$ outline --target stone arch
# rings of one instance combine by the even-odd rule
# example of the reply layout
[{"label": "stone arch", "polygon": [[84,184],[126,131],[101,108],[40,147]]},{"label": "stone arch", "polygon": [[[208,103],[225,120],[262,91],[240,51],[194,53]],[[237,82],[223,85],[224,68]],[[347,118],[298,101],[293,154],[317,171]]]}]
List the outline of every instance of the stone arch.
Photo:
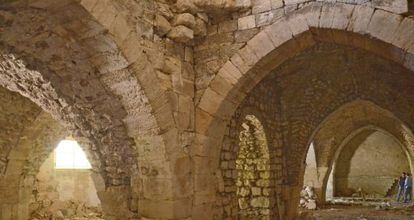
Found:
[{"label": "stone arch", "polygon": [[7,168],[2,180],[8,187],[2,189],[1,193],[7,200],[2,202],[2,208],[1,212],[4,214],[3,219],[28,219],[30,215],[29,210],[29,205],[35,181],[35,177],[41,165],[49,154],[53,151],[57,144],[67,133],[63,127],[47,113],[41,112],[34,120],[31,124],[29,124],[24,128],[19,137],[17,143],[10,152],[8,156],[8,161]]},{"label": "stone arch", "polygon": [[[276,219],[280,218],[279,206],[280,202],[280,188],[274,187],[277,181],[281,180],[280,165],[281,150],[277,147],[276,124],[268,119],[272,117],[266,114],[272,111],[269,109],[263,111],[256,103],[253,99],[246,102],[238,109],[233,117],[229,127],[225,132],[225,139],[222,145],[220,163],[220,174],[218,182],[220,187],[217,197],[223,200],[224,215],[222,217],[256,218],[260,217]],[[246,190],[244,186],[240,185],[238,168],[242,164],[237,162],[240,154],[241,134],[245,131],[246,121],[249,117],[255,119],[259,123],[262,128],[262,137],[265,138],[262,148],[265,154],[261,162],[265,162],[265,166],[260,168],[261,170],[252,173],[258,176],[258,180],[251,185],[255,188],[255,196],[249,197],[254,190],[250,188]],[[244,210],[239,206],[249,205]],[[256,200],[253,202],[258,207],[253,207],[252,200]],[[247,194],[249,195],[240,196],[240,194]],[[261,97],[265,99],[268,97]],[[248,213],[249,210],[253,212]]]},{"label": "stone arch", "polygon": [[[409,36],[414,27],[414,23],[412,19],[381,10],[375,10],[367,6],[342,4],[342,3],[311,3],[301,9],[280,19],[260,32],[226,62],[211,82],[202,97],[198,106],[199,117],[210,122],[216,117],[225,118],[235,109],[248,92],[270,72],[285,61],[318,42],[331,42],[336,44],[347,45],[363,49],[400,64],[411,70],[414,68],[411,64],[413,54],[412,50],[413,42]],[[199,132],[207,132],[209,123],[204,123],[203,126],[198,126]],[[231,107],[224,111],[222,106]],[[213,97],[217,102],[209,102]],[[385,33],[385,29],[393,31]],[[396,37],[390,36],[392,32]]]},{"label": "stone arch", "polygon": [[[40,167],[49,155],[56,147],[61,140],[68,136],[70,132],[58,121],[42,110],[29,100],[16,93],[8,91],[8,90],[0,86],[0,95],[3,100],[1,107],[1,124],[4,129],[0,132],[2,142],[1,149],[2,172],[0,174],[0,194],[2,195],[0,201],[0,216],[4,219],[28,219],[30,215],[29,210],[29,206],[32,196],[33,186],[35,185],[36,177]],[[93,169],[94,175],[92,175],[98,193],[105,193],[106,189],[105,182],[99,172],[99,161],[90,160]],[[103,206],[113,207],[114,206],[101,198]],[[86,148],[81,144],[90,159],[89,148]],[[85,144],[89,144],[88,140],[86,140]],[[78,139],[81,142],[85,139]],[[128,202],[126,201],[117,201],[120,202]]]},{"label": "stone arch", "polygon": [[314,143],[317,150],[316,159],[318,164],[319,186],[315,189],[318,196],[319,202],[324,203],[325,202],[328,179],[333,168],[334,163],[344,145],[355,136],[364,132],[368,135],[375,131],[381,131],[389,134],[399,142],[403,148],[412,170],[413,164],[412,164],[414,152],[411,147],[414,136],[409,128],[404,123],[388,110],[384,109],[370,101],[364,100],[355,100],[340,107],[326,118],[315,131],[310,141]]},{"label": "stone arch", "polygon": [[[234,162],[237,175],[236,180],[238,202],[239,204],[239,215],[243,217],[244,216],[256,217],[261,216],[267,216],[271,214],[269,209],[270,205],[270,161],[268,149],[267,140],[264,129],[260,121],[253,115],[246,115],[241,125],[241,130],[239,133],[239,140],[236,159]],[[233,163],[232,161],[228,161],[228,163]],[[229,172],[228,168],[225,172]]]},{"label": "stone arch", "polygon": [[[145,101],[148,106],[149,114],[136,117],[138,121],[145,117],[151,118],[152,132],[145,133],[143,138],[137,136],[136,141],[143,154],[139,156],[139,161],[142,165],[143,169],[149,171],[142,175],[142,182],[144,194],[140,202],[140,213],[143,217],[156,218],[183,218],[191,215],[192,205],[197,202],[191,201],[193,190],[193,180],[189,177],[192,172],[190,167],[191,159],[187,148],[193,143],[194,115],[194,107],[191,103],[194,97],[192,67],[192,49],[184,45],[173,45],[171,41],[160,42],[154,37],[154,26],[158,3],[153,1],[105,1],[83,0],[79,4],[106,29],[111,37],[118,46],[128,63],[128,69],[134,79],[138,82],[140,93],[145,94]],[[129,94],[120,89],[121,96],[129,100]],[[159,171],[162,175],[154,176],[150,174]],[[159,207],[163,207],[163,212],[159,211]],[[161,13],[166,12],[161,8]],[[117,78],[115,77],[108,80],[109,81]],[[135,109],[132,115],[136,115]],[[152,145],[157,146],[151,149]]]},{"label": "stone arch", "polygon": [[[153,9],[155,2],[143,2],[129,1],[124,5],[109,1],[76,1],[54,2],[18,2],[10,4],[10,9],[18,8],[18,10],[5,11],[2,15],[6,18],[3,51],[9,52],[4,60],[18,58],[31,71],[29,75],[36,75],[39,83],[47,87],[48,97],[37,97],[24,91],[26,86],[22,82],[16,83],[19,79],[6,79],[0,84],[14,91],[19,91],[44,107],[46,102],[46,110],[57,118],[71,126],[70,130],[78,130],[80,135],[85,136],[84,131],[92,129],[101,130],[107,127],[112,129],[85,133],[93,149],[101,150],[101,141],[114,142],[118,147],[104,151],[116,151],[113,158],[98,161],[115,161],[115,167],[129,167],[132,174],[126,176],[122,169],[105,168],[105,163],[101,169],[104,174],[110,171],[122,171],[123,178],[111,173],[111,176],[116,176],[116,184],[106,183],[115,187],[109,188],[106,198],[117,196],[130,201],[129,208],[133,213],[125,211],[123,215],[136,215],[139,204],[141,216],[155,218],[184,217],[189,215],[190,208],[174,208],[177,203],[180,207],[191,205],[190,192],[191,185],[189,158],[185,148],[191,143],[192,135],[185,131],[193,127],[193,106],[184,104],[178,109],[176,105],[179,99],[181,103],[189,103],[193,97],[182,95],[184,89],[193,87],[177,82],[179,88],[175,88],[180,95],[165,91],[158,78],[156,68],[164,68],[164,61],[157,56],[164,53],[159,49],[164,47],[148,41],[141,41],[142,32],[152,33],[146,24],[137,25],[136,16],[132,19],[125,14],[129,11],[134,15],[143,8],[141,3],[150,4],[147,9]],[[37,56],[31,53],[39,48],[26,44],[27,38],[9,41],[15,37],[11,26],[19,19],[24,25],[31,22],[22,22],[25,18],[17,16],[20,12],[30,14],[43,26],[39,30],[46,29],[45,33],[33,33],[39,38],[36,46],[49,46],[42,40],[51,32],[53,46],[59,47],[58,51],[68,52],[69,68],[62,70],[59,66],[51,67],[42,62],[50,55],[64,67],[66,59],[43,52]],[[59,80],[67,80],[74,83],[61,86]],[[87,87],[91,91],[72,91],[73,87],[83,90]],[[82,93],[95,92],[95,95],[84,97]],[[101,107],[93,108],[87,103],[94,103]],[[22,24],[22,32],[26,32],[29,28]],[[100,157],[104,154],[95,152],[92,156]],[[53,99],[58,100],[57,104],[49,101]],[[128,155],[135,159],[121,158]],[[90,71],[78,71],[89,67]],[[164,212],[159,212],[159,207],[163,207]],[[94,137],[103,133],[105,137]],[[177,102],[169,104],[173,98]],[[78,73],[70,75],[65,72]],[[32,33],[25,33],[28,37]],[[55,76],[58,71],[61,75]]]},{"label": "stone arch", "polygon": [[[342,157],[346,151],[353,153],[355,153],[363,142],[368,138],[369,139],[372,135],[377,136],[386,136],[391,139],[398,145],[392,153],[394,157],[396,152],[401,153],[401,155],[396,154],[403,157],[398,157],[401,162],[394,164],[386,160],[390,159],[396,161],[396,158],[384,158],[385,161],[381,163],[377,163],[377,165],[384,163],[384,164],[388,163],[386,167],[395,168],[401,168],[399,172],[408,171],[412,172],[412,156],[408,152],[410,146],[405,145],[392,134],[384,129],[373,126],[367,126],[353,132],[341,145],[338,151],[335,159],[332,163],[331,171],[332,179],[332,183],[334,187],[333,196],[338,196],[337,191],[340,191],[349,193],[351,192],[347,181],[338,181],[339,176],[338,169],[345,170],[347,173],[351,168],[351,162],[352,158],[346,157]],[[395,179],[400,173],[395,172],[392,177],[386,176],[386,178],[381,180],[382,186],[378,184],[372,186],[371,193],[376,193],[372,196],[380,196],[385,197],[388,189],[393,185]],[[367,187],[361,187],[364,192],[367,193]],[[342,177],[348,178],[349,173]],[[328,188],[328,184],[324,187]],[[386,175],[389,175],[388,171]],[[372,175],[371,173],[366,175]]]},{"label": "stone arch", "polygon": [[[216,152],[214,145],[222,140],[226,125],[235,111],[247,95],[269,72],[296,55],[320,42],[326,42],[359,48],[392,61],[412,71],[413,56],[412,51],[413,43],[410,37],[414,28],[414,24],[412,19],[381,10],[376,10],[366,6],[337,3],[328,3],[312,2],[302,8],[283,17],[271,25],[265,28],[249,41],[224,64],[209,84],[196,107],[196,141],[200,148],[211,149]],[[205,153],[214,161],[219,157],[212,152]],[[288,197],[299,193],[293,191],[286,196]],[[195,165],[196,173],[203,168]],[[212,166],[210,172],[214,174],[216,167]],[[195,177],[197,183],[197,173]]]},{"label": "stone arch", "polygon": [[[105,200],[109,200],[111,204],[108,208],[109,217],[120,218],[136,215],[137,207],[137,194],[142,193],[135,190],[136,194],[132,195],[131,184],[131,177],[133,173],[137,174],[137,151],[131,137],[134,131],[134,126],[129,133],[127,129],[135,123],[139,116],[127,117],[127,112],[124,106],[124,100],[120,100],[118,95],[122,92],[143,97],[127,107],[129,112],[133,109],[148,115],[150,111],[146,107],[145,95],[140,94],[139,86],[132,87],[127,91],[121,91],[115,86],[121,83],[137,84],[135,79],[129,76],[128,65],[113,42],[102,27],[95,21],[80,7],[73,4],[65,5],[53,5],[49,8],[41,5],[17,5],[18,10],[2,11],[2,15],[8,22],[2,23],[3,33],[1,39],[2,44],[1,67],[2,78],[0,84],[9,89],[20,93],[30,99],[61,122],[83,140],[83,145],[90,153],[90,159],[95,162],[95,166],[105,181],[105,190],[100,197]],[[157,127],[149,124],[146,133],[157,132]],[[110,81],[115,75],[118,81]],[[132,179],[137,182],[137,177]],[[118,202],[122,200],[129,202]]]}]

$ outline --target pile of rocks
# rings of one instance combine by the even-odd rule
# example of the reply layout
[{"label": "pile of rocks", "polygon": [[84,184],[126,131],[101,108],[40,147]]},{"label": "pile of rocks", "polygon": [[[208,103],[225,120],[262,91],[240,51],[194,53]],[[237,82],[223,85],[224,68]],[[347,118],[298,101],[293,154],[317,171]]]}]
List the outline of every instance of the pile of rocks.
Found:
[{"label": "pile of rocks", "polygon": [[61,220],[65,219],[82,220],[103,220],[102,211],[100,207],[94,207],[86,206],[84,203],[75,201],[63,201],[57,200],[53,201],[49,200],[43,200],[31,203],[30,209],[31,213],[30,218],[32,220],[41,220],[46,219]]},{"label": "pile of rocks", "polygon": [[309,186],[304,186],[301,192],[300,196],[301,196],[300,200],[300,204],[299,206],[304,208],[313,210],[317,208],[316,201],[316,196],[314,192],[313,187]]}]

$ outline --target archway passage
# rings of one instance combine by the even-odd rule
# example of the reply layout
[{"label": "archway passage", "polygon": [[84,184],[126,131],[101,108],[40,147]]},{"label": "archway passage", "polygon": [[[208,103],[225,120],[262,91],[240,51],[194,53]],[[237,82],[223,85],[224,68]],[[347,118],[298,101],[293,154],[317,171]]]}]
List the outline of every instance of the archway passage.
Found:
[{"label": "archway passage", "polygon": [[384,198],[388,196],[389,191],[394,190],[396,177],[398,177],[402,172],[406,172],[410,173],[410,165],[403,147],[395,138],[386,133],[379,131],[372,131],[368,130],[357,135],[344,146],[335,163],[335,169],[333,170],[334,194],[335,197],[348,197],[355,196],[367,198]]},{"label": "archway passage", "polygon": [[270,193],[270,169],[268,148],[266,136],[263,127],[258,119],[252,115],[247,115],[241,126],[242,128],[239,135],[239,148],[235,162],[237,174],[237,178],[236,182],[238,202],[240,211],[239,215],[240,215],[242,219],[247,217],[254,218],[262,218],[270,215],[270,201],[269,197]]},{"label": "archway passage", "polygon": [[[105,190],[105,183],[96,166],[97,162],[90,156],[91,150],[85,146],[80,138],[75,152],[81,152],[87,164],[83,161],[75,166],[56,167],[57,159],[55,150],[64,139],[71,134],[61,123],[51,117],[51,115],[43,111],[29,100],[16,93],[12,92],[0,87],[0,96],[2,100],[0,107],[0,123],[2,128],[0,132],[0,156],[1,165],[0,178],[0,215],[2,220],[27,219],[48,219],[79,218],[102,219],[104,215],[100,206],[112,206],[103,200],[100,193]],[[72,152],[65,151],[65,156]],[[69,143],[77,143],[71,139]],[[71,155],[79,159],[78,155]],[[74,168],[86,168],[84,169],[72,169]]]},{"label": "archway passage", "polygon": [[[232,124],[240,123],[242,112],[255,108],[265,120],[262,120],[267,133],[272,133],[269,140],[269,152],[275,164],[275,200],[281,199],[274,206],[277,214],[284,213],[277,207],[286,207],[292,215],[296,214],[299,197],[302,187],[307,149],[313,140],[314,144],[319,184],[319,188],[324,185],[325,177],[329,174],[330,164],[338,146],[350,133],[364,126],[373,125],[385,129],[397,137],[405,146],[410,146],[411,141],[410,136],[411,111],[412,90],[414,81],[412,72],[391,61],[382,58],[366,51],[350,47],[327,43],[318,43],[313,47],[287,61],[257,84],[238,107],[230,121],[230,128],[225,130],[223,150],[227,152],[228,145],[233,139],[234,132]],[[284,160],[278,160],[278,155],[282,156]],[[330,116],[335,119],[329,121]],[[325,198],[322,194],[319,198]],[[277,170],[279,165],[281,169]]]},{"label": "archway passage", "polygon": [[[26,185],[25,188],[29,188],[31,193],[30,197],[29,206],[30,219],[57,219],[68,218],[70,219],[83,218],[98,220],[103,219],[101,203],[97,194],[96,185],[102,184],[96,179],[95,174],[83,150],[75,140],[71,139],[65,139],[60,141],[53,151],[47,155],[35,176],[32,185]],[[26,177],[24,181],[28,181],[30,177]]]},{"label": "archway passage", "polygon": [[[317,174],[323,179],[330,170],[336,148],[349,133],[373,122],[373,126],[383,127],[407,147],[412,145],[410,133],[413,123],[414,24],[411,1],[371,0],[222,0],[218,1],[182,0],[64,0],[7,0],[0,3],[0,85],[29,98],[55,119],[45,116],[39,108],[5,112],[11,116],[4,120],[8,126],[1,135],[0,170],[6,173],[0,184],[8,200],[0,198],[9,212],[3,212],[9,220],[14,218],[23,198],[17,193],[22,179],[17,177],[35,174],[42,160],[34,158],[28,160],[33,165],[20,170],[31,150],[11,151],[24,143],[24,149],[41,149],[50,135],[35,135],[38,130],[53,130],[52,125],[63,123],[75,134],[91,160],[91,166],[103,180],[97,189],[107,219],[237,219],[246,208],[238,203],[237,176],[245,170],[236,169],[242,125],[246,115],[254,115],[261,122],[267,140],[269,175],[259,194],[269,194],[264,204],[254,202],[255,197],[246,199],[265,218],[295,220],[303,179],[306,153],[310,143],[314,143]],[[320,134],[330,139],[319,139],[315,134],[329,116],[343,106],[361,99],[389,112],[400,121],[388,125],[389,115],[375,121],[368,113],[351,126],[345,127],[336,126]],[[351,112],[342,118],[345,123],[356,114]],[[49,143],[61,140],[57,131]],[[258,190],[251,188],[247,192],[259,196]]]}]

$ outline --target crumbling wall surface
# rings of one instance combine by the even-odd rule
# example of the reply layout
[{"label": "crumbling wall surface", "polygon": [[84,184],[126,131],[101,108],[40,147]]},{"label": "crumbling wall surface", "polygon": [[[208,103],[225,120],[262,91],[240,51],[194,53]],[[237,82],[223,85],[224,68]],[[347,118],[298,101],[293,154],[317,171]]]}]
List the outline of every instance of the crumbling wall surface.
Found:
[{"label": "crumbling wall surface", "polygon": [[32,122],[19,132],[19,138],[15,146],[14,145],[7,157],[7,170],[1,178],[0,194],[2,195],[0,199],[2,219],[28,219],[30,215],[30,209],[29,205],[32,198],[33,187],[35,183],[35,176],[38,172],[41,165],[57,145],[59,141],[67,135],[67,131],[55,120],[51,118],[48,113],[40,112]]},{"label": "crumbling wall surface", "polygon": [[92,177],[93,171],[89,169],[84,170],[80,169],[55,169],[55,161],[54,152],[51,152],[41,166],[35,178],[32,188],[32,193],[29,206],[30,217],[34,219],[48,219],[52,217],[59,219],[62,218],[80,218],[97,219],[103,217],[99,199],[97,193]]},{"label": "crumbling wall surface", "polygon": [[10,91],[0,86],[0,107],[1,111],[0,116],[0,128],[1,126],[0,135],[0,177],[3,177],[5,174],[10,153],[15,146],[18,141],[20,133],[23,129],[36,119],[37,115],[41,112],[41,109],[31,102],[25,98],[16,93]]},{"label": "crumbling wall surface", "polygon": [[387,134],[378,131],[371,134],[359,143],[359,146],[352,146],[352,141],[343,148],[342,152],[339,156],[335,167],[335,196],[350,196],[360,188],[367,196],[384,197],[389,189],[393,184],[396,178],[403,172],[409,172],[410,168],[408,160],[402,146],[392,137]]}]

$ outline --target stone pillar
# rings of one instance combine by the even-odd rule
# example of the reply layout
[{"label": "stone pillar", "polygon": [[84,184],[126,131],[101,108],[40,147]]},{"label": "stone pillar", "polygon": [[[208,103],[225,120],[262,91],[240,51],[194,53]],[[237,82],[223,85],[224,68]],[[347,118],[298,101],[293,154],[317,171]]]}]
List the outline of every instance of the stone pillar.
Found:
[{"label": "stone pillar", "polygon": [[296,219],[298,206],[300,197],[301,187],[301,186],[296,185],[294,186],[285,186],[283,195],[285,203],[285,214],[284,219]]}]

